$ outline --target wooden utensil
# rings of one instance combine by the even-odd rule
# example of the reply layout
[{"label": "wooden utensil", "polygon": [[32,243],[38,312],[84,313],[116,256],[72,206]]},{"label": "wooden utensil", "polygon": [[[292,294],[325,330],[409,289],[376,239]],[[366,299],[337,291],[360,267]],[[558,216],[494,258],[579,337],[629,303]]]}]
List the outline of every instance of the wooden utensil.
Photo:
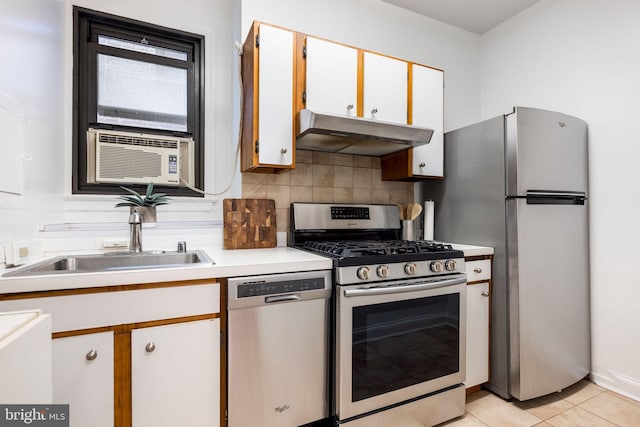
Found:
[{"label": "wooden utensil", "polygon": [[398,208],[400,220],[405,220],[406,218],[406,206],[402,204],[397,204]]},{"label": "wooden utensil", "polygon": [[410,215],[409,219],[414,220],[420,215],[422,211],[422,207],[421,204],[417,203],[411,205]]}]

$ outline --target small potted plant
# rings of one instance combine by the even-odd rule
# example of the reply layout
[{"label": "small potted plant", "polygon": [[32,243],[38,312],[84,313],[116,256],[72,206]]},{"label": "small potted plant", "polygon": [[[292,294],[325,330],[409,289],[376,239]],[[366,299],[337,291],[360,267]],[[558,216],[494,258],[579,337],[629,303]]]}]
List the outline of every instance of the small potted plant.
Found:
[{"label": "small potted plant", "polygon": [[151,181],[147,186],[145,195],[143,195],[132,189],[122,186],[120,187],[130,194],[118,196],[123,201],[116,204],[116,207],[129,207],[131,212],[136,211],[140,214],[141,218],[144,223],[154,223],[157,221],[156,212],[156,206],[165,205],[170,202],[170,198],[165,193],[153,193],[153,184]]}]

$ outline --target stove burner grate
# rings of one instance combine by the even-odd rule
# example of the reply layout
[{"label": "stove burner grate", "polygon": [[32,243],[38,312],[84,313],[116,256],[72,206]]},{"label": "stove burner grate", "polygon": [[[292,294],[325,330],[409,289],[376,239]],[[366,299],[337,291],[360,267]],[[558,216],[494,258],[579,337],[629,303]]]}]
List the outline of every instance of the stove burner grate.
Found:
[{"label": "stove burner grate", "polygon": [[454,250],[451,245],[433,241],[410,241],[400,240],[368,241],[312,241],[304,243],[304,248],[318,253],[337,256],[345,258],[365,256],[415,254],[421,254]]}]

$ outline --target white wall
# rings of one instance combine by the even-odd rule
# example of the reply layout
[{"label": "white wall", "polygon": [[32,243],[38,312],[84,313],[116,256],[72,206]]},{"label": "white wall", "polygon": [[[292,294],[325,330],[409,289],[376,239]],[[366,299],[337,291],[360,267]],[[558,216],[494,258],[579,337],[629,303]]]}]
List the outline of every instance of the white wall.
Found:
[{"label": "white wall", "polygon": [[445,70],[445,130],[453,129],[479,120],[480,110],[479,71],[479,36],[377,0],[242,0],[242,42],[248,31],[252,21],[257,20],[335,41]]},{"label": "white wall", "polygon": [[[71,170],[72,105],[72,6],[75,5],[120,16],[203,35],[205,40],[205,191],[217,193],[225,189],[231,181],[236,140],[234,101],[235,94],[234,77],[235,69],[233,63],[235,54],[233,40],[235,2],[223,0],[191,0],[181,3],[174,0],[112,0],[108,2],[100,0],[65,0],[65,94],[65,139],[67,170]],[[175,198],[172,203],[159,209],[160,220],[180,220],[184,221],[205,219],[222,220],[221,198],[241,196],[239,172],[227,194],[204,199],[192,198]],[[113,209],[115,198],[111,196],[102,197],[88,196],[72,196],[65,199],[65,218],[66,222],[127,221],[127,209]],[[65,195],[71,194],[71,176],[65,176]]]},{"label": "white wall", "polygon": [[[217,197],[176,199],[172,204],[158,209],[162,220],[184,221],[195,220],[222,220],[221,198],[239,197],[241,190],[240,173],[232,180],[238,116],[236,65],[233,40],[239,37],[239,1],[215,0],[190,0],[184,4],[171,0],[113,0],[108,2],[97,0],[4,0],[0,6],[0,47],[3,53],[3,65],[0,69],[0,106],[9,105],[22,116],[23,137],[24,172],[20,180],[24,189],[21,195],[12,195],[0,192],[0,246],[7,241],[38,238],[37,226],[43,224],[109,222],[126,223],[127,209],[114,209],[116,198],[112,196],[85,196],[71,195],[72,117],[72,6],[75,5],[205,35],[205,191],[220,192],[231,183],[231,190]],[[19,146],[3,140],[0,149],[5,153]]]},{"label": "white wall", "polygon": [[[19,73],[6,66],[0,72],[0,91],[5,92],[24,109],[27,128],[25,132],[24,153],[32,157],[25,164],[23,196],[0,194],[0,245],[5,241],[36,237],[37,224],[92,222],[125,222],[127,215],[124,209],[113,209],[115,197],[71,195],[72,107],[72,4],[79,6],[205,35],[206,92],[205,191],[219,192],[232,182],[231,190],[217,199],[240,196],[240,174],[231,182],[238,119],[237,59],[233,47],[233,41],[242,41],[252,20],[257,19],[360,47],[444,69],[447,86],[445,104],[445,130],[477,121],[480,113],[479,68],[479,36],[401,9],[378,0],[321,1],[311,0],[190,0],[179,8],[175,0],[114,0],[107,2],[99,0],[6,0],[0,7],[0,43],[7,63],[22,64]],[[221,203],[208,198],[177,201],[158,210],[162,220],[221,219]]]},{"label": "white wall", "polygon": [[22,165],[12,165],[18,170],[20,195],[0,193],[0,245],[9,240],[35,238],[37,223],[62,221],[62,194],[64,186],[64,144],[62,132],[63,31],[63,15],[61,2],[51,0],[4,0],[0,6],[0,51],[2,55],[2,65],[0,69],[0,107],[10,108],[13,124],[22,130],[22,140],[15,141],[0,137],[0,147],[3,159],[22,163]]},{"label": "white wall", "polygon": [[[107,2],[98,0],[6,0],[0,6],[0,47],[3,53],[3,66],[0,70],[0,96],[24,116],[24,133],[23,150],[26,157],[22,181],[24,189],[22,196],[0,193],[0,245],[6,241],[36,238],[37,225],[66,222],[100,222],[105,221],[126,222],[127,210],[113,208],[116,200],[113,196],[71,196],[72,110],[72,4],[88,8],[205,35],[205,81],[206,89],[205,120],[205,191],[220,192],[231,182],[236,139],[237,105],[233,103],[237,90],[234,85],[234,31],[238,34],[239,10],[238,3],[224,0],[188,0],[188,7],[182,7],[174,0],[115,0]],[[221,204],[214,199],[183,198],[160,210],[163,219],[176,220],[221,219]],[[229,192],[217,198],[240,196],[240,178],[238,173]],[[11,148],[4,142],[0,147],[5,152]]]},{"label": "white wall", "polygon": [[640,313],[640,281],[637,270],[640,253],[640,228],[638,218],[640,203],[635,186],[640,180],[640,145],[637,141],[640,130],[640,24],[640,2],[633,0],[544,0],[482,36],[482,118],[488,118],[510,111],[514,104],[556,110],[582,118],[589,123],[590,211],[592,312],[592,363],[593,379],[600,384],[640,400],[640,364],[637,357],[640,352]]}]

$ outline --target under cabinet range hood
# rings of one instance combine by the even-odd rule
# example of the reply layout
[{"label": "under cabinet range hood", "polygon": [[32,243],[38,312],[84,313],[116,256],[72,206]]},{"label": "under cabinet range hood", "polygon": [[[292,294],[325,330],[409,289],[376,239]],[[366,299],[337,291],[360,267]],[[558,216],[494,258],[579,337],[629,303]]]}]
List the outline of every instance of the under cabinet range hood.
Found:
[{"label": "under cabinet range hood", "polygon": [[370,156],[380,156],[429,143],[434,130],[426,128],[368,119],[315,112],[304,108],[299,114],[300,120],[300,132],[296,140],[296,147],[300,149]]}]

